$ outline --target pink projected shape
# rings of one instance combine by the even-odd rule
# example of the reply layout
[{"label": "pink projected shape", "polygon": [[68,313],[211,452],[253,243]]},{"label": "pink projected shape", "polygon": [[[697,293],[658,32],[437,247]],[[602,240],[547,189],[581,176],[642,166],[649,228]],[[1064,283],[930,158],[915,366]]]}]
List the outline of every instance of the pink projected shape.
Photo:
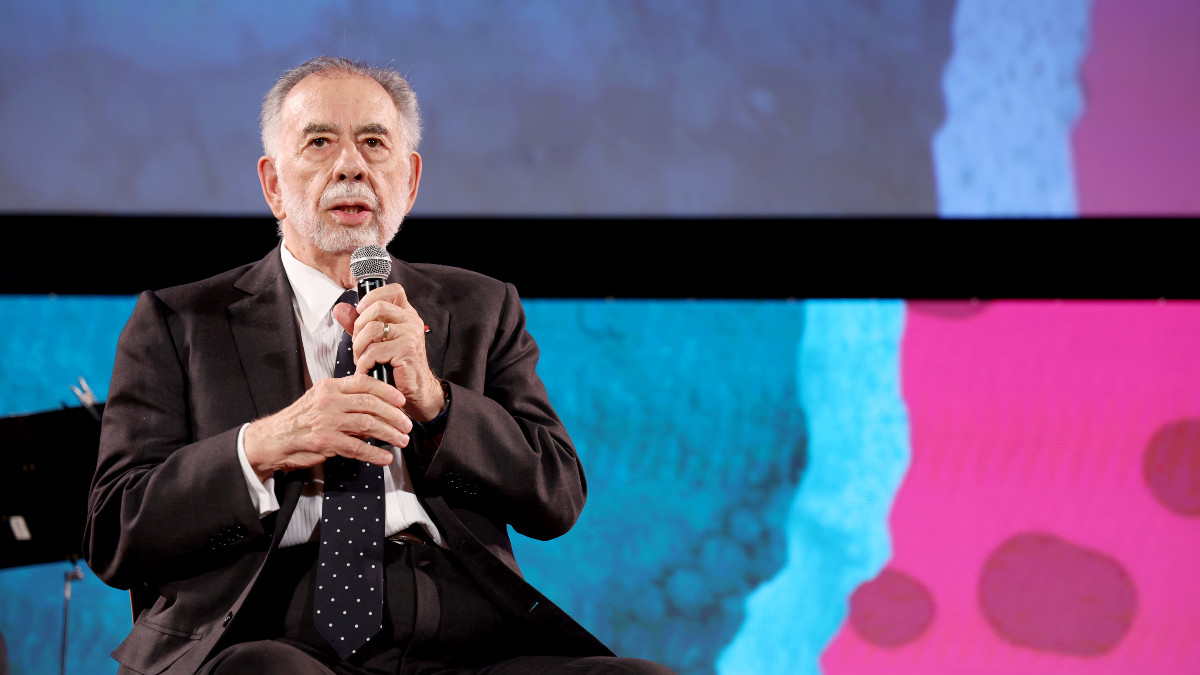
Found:
[{"label": "pink projected shape", "polygon": [[[1200,673],[1200,582],[1195,571],[1200,555],[1200,518],[1182,512],[1149,483],[1152,469],[1166,471],[1177,492],[1200,491],[1200,434],[1180,433],[1181,420],[1200,420],[1200,302],[999,301],[990,303],[910,303],[902,348],[902,389],[910,413],[912,464],[891,511],[894,555],[887,568],[919,583],[932,600],[932,619],[916,634],[891,626],[887,635],[910,635],[901,645],[875,640],[848,620],[821,659],[823,673],[951,674]],[[876,621],[886,606],[871,606]]]}]

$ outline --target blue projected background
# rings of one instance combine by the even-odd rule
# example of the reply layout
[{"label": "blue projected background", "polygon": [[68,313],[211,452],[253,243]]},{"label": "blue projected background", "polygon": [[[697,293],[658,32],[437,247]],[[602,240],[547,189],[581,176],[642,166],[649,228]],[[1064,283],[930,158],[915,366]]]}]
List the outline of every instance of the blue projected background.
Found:
[{"label": "blue projected background", "polygon": [[33,4],[5,3],[0,15],[0,123],[32,131],[15,137],[21,155],[54,146],[45,163],[0,162],[0,209],[11,211],[266,214],[254,170],[261,148],[256,123],[260,99],[279,72],[323,52],[391,64],[409,76],[420,98],[426,122],[424,181],[415,214],[788,214],[802,212],[935,213],[936,205],[929,141],[944,115],[937,77],[949,54],[952,0],[917,3],[890,1],[846,12],[839,2],[560,2],[297,2],[274,6],[228,0],[198,4],[50,0]]},{"label": "blue projected background", "polygon": [[410,77],[425,114],[425,173],[416,215],[1002,215],[1069,216],[1081,213],[1200,213],[1195,155],[1200,149],[1199,11],[1186,0],[819,0],[588,2],[462,0],[454,3],[301,1],[278,5],[221,0],[205,3],[47,1],[0,4],[0,125],[18,130],[0,163],[0,212],[266,215],[254,169],[260,150],[256,119],[261,97],[281,71],[321,53],[392,64]]}]

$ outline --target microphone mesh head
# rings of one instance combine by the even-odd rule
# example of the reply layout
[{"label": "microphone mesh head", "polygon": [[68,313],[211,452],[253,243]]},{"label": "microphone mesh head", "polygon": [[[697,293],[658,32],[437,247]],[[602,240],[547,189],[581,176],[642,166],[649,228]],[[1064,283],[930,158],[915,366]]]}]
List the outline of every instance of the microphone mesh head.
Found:
[{"label": "microphone mesh head", "polygon": [[391,261],[390,257],[384,248],[373,245],[358,247],[351,256],[350,269],[353,276],[356,280],[372,278],[385,278],[390,274],[391,266]]}]

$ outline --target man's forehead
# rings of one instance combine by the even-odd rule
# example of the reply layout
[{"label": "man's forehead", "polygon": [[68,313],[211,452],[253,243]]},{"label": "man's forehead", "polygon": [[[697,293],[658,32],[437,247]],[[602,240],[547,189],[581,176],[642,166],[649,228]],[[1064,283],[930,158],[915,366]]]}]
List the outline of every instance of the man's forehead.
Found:
[{"label": "man's forehead", "polygon": [[341,118],[357,127],[367,124],[378,124],[390,127],[398,117],[394,102],[381,85],[369,77],[348,73],[315,73],[301,80],[288,94],[283,103],[284,114],[303,129],[315,123],[327,125],[336,123],[332,116]]}]

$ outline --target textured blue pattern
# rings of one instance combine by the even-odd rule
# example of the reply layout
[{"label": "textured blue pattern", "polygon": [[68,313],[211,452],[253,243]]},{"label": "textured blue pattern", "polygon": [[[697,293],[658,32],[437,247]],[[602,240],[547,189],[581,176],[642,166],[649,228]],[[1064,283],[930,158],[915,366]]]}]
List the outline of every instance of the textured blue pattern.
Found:
[{"label": "textured blue pattern", "polygon": [[811,301],[806,304],[804,335],[799,347],[799,400],[794,404],[804,409],[808,423],[809,465],[787,518],[787,563],[781,573],[753,593],[747,605],[747,617],[736,638],[718,660],[718,672],[729,675],[745,673],[791,675],[819,672],[818,657],[844,621],[850,592],[877,574],[892,552],[886,518],[911,456],[907,413],[901,398],[899,349],[905,308],[901,301]]},{"label": "textured blue pattern", "polygon": [[539,371],[580,452],[589,480],[589,502],[576,529],[550,544],[515,537],[518,558],[528,578],[621,654],[661,660],[684,674],[713,672],[714,659],[742,622],[745,596],[783,566],[785,516],[805,463],[804,419],[797,401],[796,345],[802,332],[804,304],[799,302],[528,301],[529,329],[544,351]]},{"label": "textured blue pattern", "polygon": [[4,317],[5,330],[0,332],[0,416],[37,412],[81,404],[70,389],[83,376],[99,400],[105,400],[114,360],[117,336],[132,312],[136,299],[128,297],[22,296],[0,296],[0,316]]},{"label": "textured blue pattern", "polygon": [[[0,570],[0,631],[4,636],[9,654],[10,675],[39,675],[59,672],[64,584],[64,574],[73,568],[64,562]],[[81,563],[84,579],[73,582],[70,607],[67,673],[88,675],[117,672],[117,665],[109,654],[131,629],[132,621],[128,594],[106,586]]]}]

